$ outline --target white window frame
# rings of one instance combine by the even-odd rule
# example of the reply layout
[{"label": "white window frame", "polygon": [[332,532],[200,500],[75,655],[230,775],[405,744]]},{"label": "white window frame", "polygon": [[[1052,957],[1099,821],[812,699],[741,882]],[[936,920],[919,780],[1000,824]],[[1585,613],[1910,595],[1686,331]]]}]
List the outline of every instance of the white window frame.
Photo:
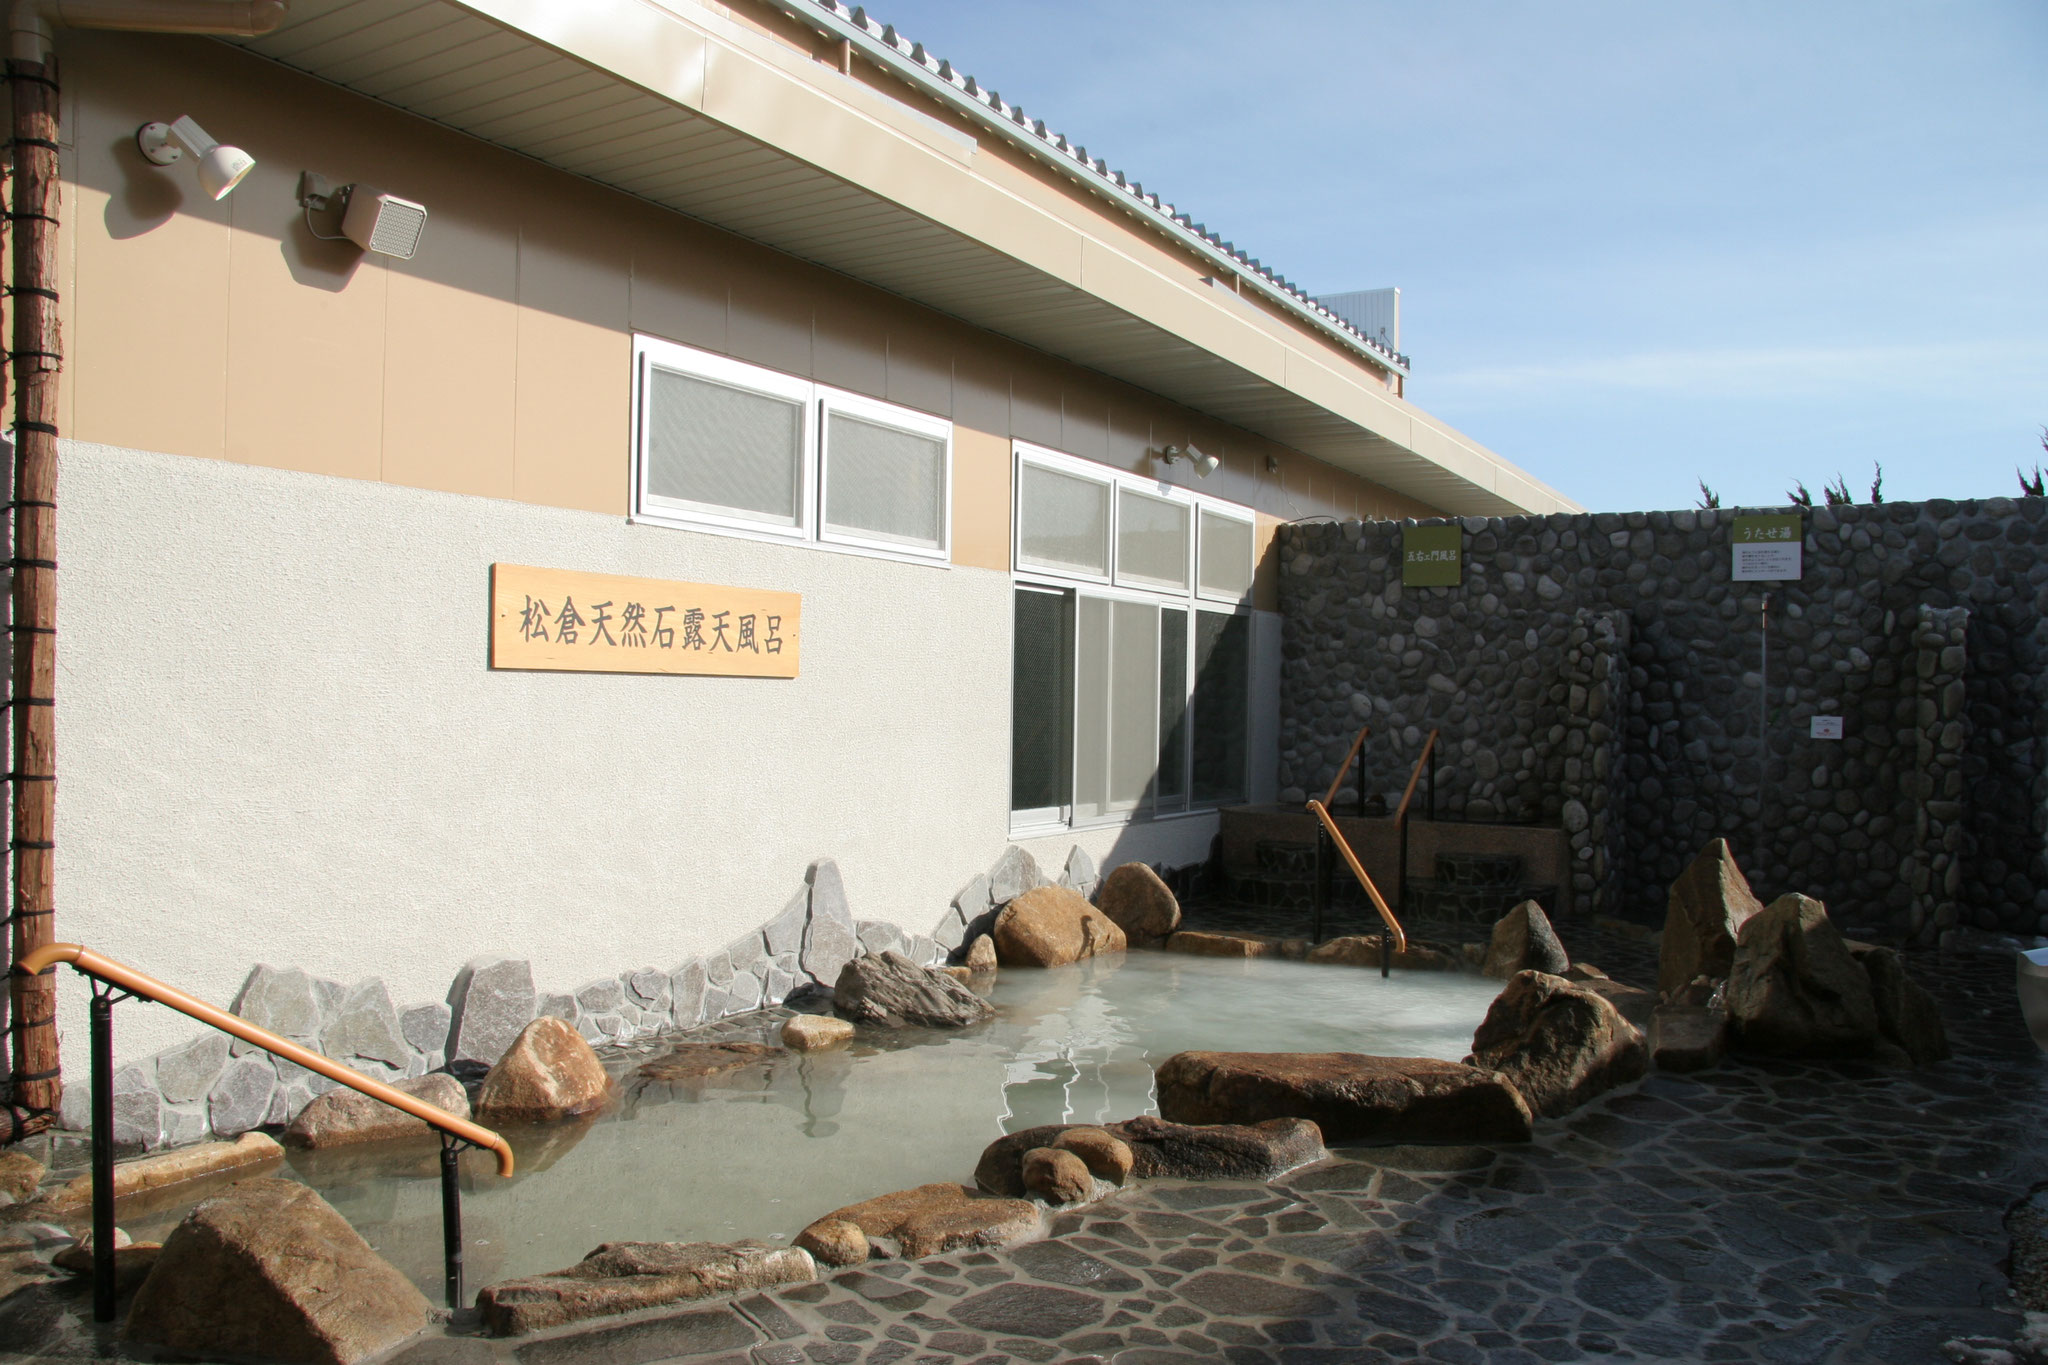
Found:
[{"label": "white window frame", "polygon": [[[1191,496],[1172,496],[1127,480],[1118,482],[1114,495],[1116,504],[1112,529],[1113,539],[1112,554],[1114,579],[1118,586],[1146,592],[1156,592],[1172,595],[1188,593],[1193,587],[1197,562],[1195,555],[1200,509]],[[1186,517],[1181,582],[1176,585],[1167,585],[1126,570],[1121,562],[1121,521],[1123,499],[1126,493],[1181,508]]]},{"label": "white window frame", "polygon": [[[850,392],[817,385],[818,493],[816,519],[819,542],[898,557],[948,561],[951,553],[951,505],[953,489],[953,424],[948,420]],[[831,528],[826,519],[831,475],[830,418],[835,412],[877,425],[940,442],[943,452],[940,476],[938,541],[934,547]]]},{"label": "white window frame", "polygon": [[[785,544],[801,544],[843,553],[951,568],[954,426],[948,419],[659,338],[634,334],[629,522]],[[800,404],[801,426],[797,524],[785,526],[740,513],[653,495],[649,489],[650,372],[657,368]],[[824,450],[824,414],[833,410],[944,441],[945,461],[940,502],[940,545],[936,548],[824,530],[824,481],[829,475],[829,453]]]},{"label": "white window frame", "polygon": [[[635,337],[634,502],[636,519],[693,529],[714,529],[779,541],[802,541],[811,539],[815,501],[817,418],[811,382],[720,356],[652,338]],[[796,520],[790,526],[733,511],[720,511],[710,505],[660,497],[650,491],[651,470],[649,405],[652,393],[651,373],[656,368],[796,404],[801,423],[797,477]]]},{"label": "white window frame", "polygon": [[[1174,820],[1204,815],[1249,796],[1249,782],[1244,797],[1202,802],[1194,798],[1194,735],[1195,643],[1200,613],[1252,616],[1251,591],[1239,596],[1202,592],[1199,581],[1200,520],[1204,511],[1244,524],[1252,530],[1249,571],[1256,571],[1256,516],[1253,509],[1192,490],[1021,441],[1013,441],[1012,546],[1013,589],[1054,590],[1109,601],[1137,602],[1184,611],[1184,679],[1189,722],[1184,743],[1182,793],[1163,803],[1155,786],[1135,807],[1082,816],[1073,802],[1072,777],[1079,767],[1079,724],[1070,739],[1068,805],[1011,812],[1010,833],[1013,839],[1073,830],[1120,826],[1139,820]],[[1102,575],[1025,563],[1022,556],[1021,473],[1028,464],[1105,486],[1109,495],[1109,572]],[[1117,560],[1120,525],[1120,494],[1125,488],[1189,507],[1190,525],[1186,584],[1179,588],[1161,588],[1119,576]],[[1250,752],[1252,707],[1244,715],[1246,753]],[[1078,713],[1078,665],[1069,704]],[[1161,716],[1155,700],[1152,733],[1156,736]]]}]

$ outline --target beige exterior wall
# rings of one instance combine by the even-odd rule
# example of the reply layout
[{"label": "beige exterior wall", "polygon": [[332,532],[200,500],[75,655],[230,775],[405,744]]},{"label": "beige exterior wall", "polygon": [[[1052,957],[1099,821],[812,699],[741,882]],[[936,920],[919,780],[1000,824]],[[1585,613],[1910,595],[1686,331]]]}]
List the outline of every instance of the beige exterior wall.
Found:
[{"label": "beige exterior wall", "polygon": [[[1276,444],[901,299],[204,40],[65,32],[60,43],[65,75],[65,434],[81,440],[621,515],[628,509],[631,334],[643,332],[951,417],[957,425],[954,560],[991,570],[1008,568],[1010,437],[1024,439],[1131,470],[1150,467],[1148,449],[1191,441],[1225,460],[1202,490],[1257,507],[1264,526],[1300,516],[1427,516],[1431,509]],[[418,259],[405,263],[313,239],[294,200],[300,170],[371,184],[427,204],[431,215]],[[133,147],[137,125],[185,113],[258,158],[257,170],[224,202],[203,200],[187,169],[150,167]],[[1137,233],[1053,186],[1042,168],[1011,168],[1106,231]]]}]

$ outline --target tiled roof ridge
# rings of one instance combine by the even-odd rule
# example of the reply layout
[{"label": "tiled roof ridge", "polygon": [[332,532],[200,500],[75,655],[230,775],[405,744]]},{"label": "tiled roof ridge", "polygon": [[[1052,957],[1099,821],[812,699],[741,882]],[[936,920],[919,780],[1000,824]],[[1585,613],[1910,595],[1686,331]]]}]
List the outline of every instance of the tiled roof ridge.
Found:
[{"label": "tiled roof ridge", "polygon": [[1003,100],[997,92],[983,86],[971,75],[963,75],[948,60],[935,57],[920,43],[906,39],[892,26],[869,17],[864,6],[847,4],[840,0],[783,0],[783,8],[796,15],[813,8],[857,29],[904,64],[914,66],[978,104],[1070,170],[1087,174],[1094,188],[1139,209],[1206,248],[1227,258],[1234,268],[1264,282],[1323,327],[1404,372],[1410,367],[1409,358],[1336,314],[1303,289],[1163,199],[1047,125],[1044,120],[1028,118],[1022,107]]}]

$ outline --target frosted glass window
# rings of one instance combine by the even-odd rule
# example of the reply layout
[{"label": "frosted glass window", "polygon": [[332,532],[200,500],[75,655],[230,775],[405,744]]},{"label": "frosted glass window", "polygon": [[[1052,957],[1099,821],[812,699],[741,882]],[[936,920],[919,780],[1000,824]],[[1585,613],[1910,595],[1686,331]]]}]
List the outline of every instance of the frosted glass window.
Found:
[{"label": "frosted glass window", "polygon": [[1077,817],[1099,816],[1111,809],[1109,752],[1111,653],[1111,603],[1101,599],[1083,597],[1077,602],[1076,623],[1074,713],[1074,812]]},{"label": "frosted glass window", "polygon": [[799,402],[650,366],[647,402],[647,491],[650,496],[705,510],[781,526],[801,525],[804,404]]},{"label": "frosted glass window", "polygon": [[1149,603],[1118,602],[1113,605],[1113,656],[1110,679],[1110,806],[1120,810],[1133,809],[1143,799],[1155,776],[1158,759],[1159,608]]},{"label": "frosted glass window", "polygon": [[1185,589],[1187,582],[1190,526],[1188,506],[1124,488],[1119,493],[1117,571],[1118,581],[1171,589]]},{"label": "frosted glass window", "polygon": [[910,546],[937,548],[943,543],[946,458],[944,441],[833,411],[827,417],[824,458],[825,529]]},{"label": "frosted glass window", "polygon": [[1165,809],[1177,809],[1186,803],[1186,751],[1188,734],[1187,635],[1187,611],[1175,609],[1161,609],[1159,687],[1160,704],[1159,721],[1160,750],[1155,788],[1158,805]]},{"label": "frosted glass window", "polygon": [[1200,515],[1198,588],[1202,594],[1241,599],[1249,594],[1252,582],[1253,548],[1253,526],[1248,522],[1215,514],[1205,508]]},{"label": "frosted glass window", "polygon": [[1018,558],[1023,565],[1106,578],[1109,568],[1110,505],[1108,485],[1024,463],[1020,465]]}]

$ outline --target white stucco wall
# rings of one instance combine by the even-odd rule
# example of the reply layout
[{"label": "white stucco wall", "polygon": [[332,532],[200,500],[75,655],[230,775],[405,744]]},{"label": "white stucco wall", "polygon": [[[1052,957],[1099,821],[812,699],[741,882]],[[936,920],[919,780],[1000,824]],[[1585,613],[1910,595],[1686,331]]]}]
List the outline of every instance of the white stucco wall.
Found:
[{"label": "white stucco wall", "polygon": [[[485,952],[530,958],[542,988],[563,989],[640,964],[669,968],[771,918],[799,889],[812,859],[837,859],[854,913],[928,932],[962,884],[999,858],[1006,844],[1010,585],[1003,573],[919,565],[628,524],[614,517],[67,442],[61,472],[59,932],[222,1004],[259,960],[344,981],[380,974],[400,1002],[441,999],[463,961]],[[803,595],[802,676],[791,680],[494,672],[487,667],[488,566],[497,561],[796,591]],[[191,1027],[164,1010],[131,1005],[118,1013],[118,1056],[141,1057],[190,1035]],[[85,991],[67,987],[60,1012],[67,1068],[84,1075]]]}]

